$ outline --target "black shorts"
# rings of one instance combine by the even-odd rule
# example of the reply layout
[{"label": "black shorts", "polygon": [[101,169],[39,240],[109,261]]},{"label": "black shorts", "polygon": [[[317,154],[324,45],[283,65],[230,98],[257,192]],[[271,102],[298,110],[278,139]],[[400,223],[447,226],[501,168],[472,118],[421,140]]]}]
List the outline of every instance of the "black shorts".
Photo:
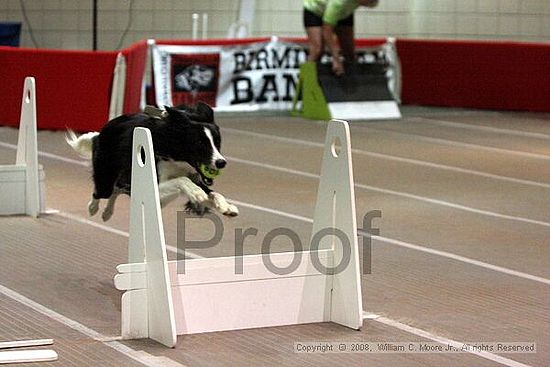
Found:
[{"label": "black shorts", "polygon": [[[314,13],[304,8],[303,17],[304,26],[307,28],[310,27],[321,27],[323,24],[322,18]],[[354,24],[354,15],[353,13],[345,19],[338,21],[337,26],[347,26],[352,27]]]}]

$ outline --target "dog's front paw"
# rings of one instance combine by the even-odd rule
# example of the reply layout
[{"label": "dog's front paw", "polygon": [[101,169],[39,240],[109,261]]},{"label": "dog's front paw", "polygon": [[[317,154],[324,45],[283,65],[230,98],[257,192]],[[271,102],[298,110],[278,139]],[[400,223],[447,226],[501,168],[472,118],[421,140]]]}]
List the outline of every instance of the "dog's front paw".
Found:
[{"label": "dog's front paw", "polygon": [[190,202],[194,205],[204,204],[208,201],[209,197],[202,188],[195,184],[190,178],[186,177],[181,177],[174,180],[172,184],[176,186],[178,191],[189,199]]},{"label": "dog's front paw", "polygon": [[222,214],[231,217],[236,217],[239,213],[238,209],[235,205],[228,203],[224,196],[222,194],[215,192],[211,192],[209,195],[210,200],[215,209],[219,211]]},{"label": "dog's front paw", "polygon": [[186,203],[185,211],[199,216],[202,216],[209,212],[209,208],[204,205],[198,204],[190,201]]},{"label": "dog's front paw", "polygon": [[187,190],[186,194],[189,200],[195,205],[203,204],[204,203],[208,201],[209,199],[208,195],[204,192],[204,190],[199,187],[195,185],[195,187],[192,187]]},{"label": "dog's front paw", "polygon": [[239,212],[238,208],[234,205],[232,204],[228,204],[227,208],[222,213],[222,214],[230,217],[234,217],[238,216]]}]

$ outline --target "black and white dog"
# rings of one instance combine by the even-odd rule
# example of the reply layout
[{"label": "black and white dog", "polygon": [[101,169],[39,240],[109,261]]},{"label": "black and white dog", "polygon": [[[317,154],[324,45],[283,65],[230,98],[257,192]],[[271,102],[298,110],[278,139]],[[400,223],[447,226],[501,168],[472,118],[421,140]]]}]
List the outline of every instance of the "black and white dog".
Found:
[{"label": "black and white dog", "polygon": [[153,142],[159,187],[160,200],[162,207],[182,194],[188,198],[187,209],[198,214],[203,214],[209,209],[214,209],[227,216],[238,216],[238,208],[227,202],[223,195],[209,189],[214,181],[202,172],[201,166],[216,170],[223,169],[227,162],[220,152],[221,140],[219,127],[215,124],[213,111],[209,105],[200,102],[195,108],[180,106],[176,108],[166,107],[166,111],[156,116],[143,113],[120,116],[108,122],[100,132],[91,132],[79,136],[69,130],[66,139],[68,144],[81,155],[92,160],[94,190],[91,201],[87,204],[90,216],[97,214],[100,199],[108,199],[108,203],[101,216],[105,222],[112,217],[117,196],[122,193],[130,195],[132,158],[132,140],[134,127],[144,127],[150,130]]}]

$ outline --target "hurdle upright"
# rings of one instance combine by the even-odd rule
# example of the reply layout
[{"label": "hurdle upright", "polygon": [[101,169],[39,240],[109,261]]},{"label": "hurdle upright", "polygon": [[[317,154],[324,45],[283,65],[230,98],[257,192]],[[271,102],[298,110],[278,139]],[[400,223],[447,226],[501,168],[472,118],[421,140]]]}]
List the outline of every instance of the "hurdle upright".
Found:
[{"label": "hurdle upright", "polygon": [[[318,322],[334,322],[357,330],[362,327],[363,319],[356,217],[349,127],[346,121],[332,120],[328,125],[311,242],[319,245],[309,251],[179,260],[185,262],[185,273],[178,273],[178,261],[167,261],[166,250],[150,130],[137,127],[134,132],[129,247],[129,263],[117,266],[118,273],[114,279],[115,287],[123,291],[121,307],[121,326],[123,339],[151,338],[169,347],[175,346],[177,335]],[[275,267],[285,268],[297,255],[301,256],[300,263],[288,274],[275,274],[264,266],[266,255]],[[235,274],[235,260],[243,263],[242,274]]]},{"label": "hurdle upright", "polygon": [[38,164],[36,104],[36,86],[34,77],[26,77],[24,83],[17,149],[15,165],[0,165],[0,215],[11,215],[24,214],[35,217],[44,211],[44,174],[43,167]]}]

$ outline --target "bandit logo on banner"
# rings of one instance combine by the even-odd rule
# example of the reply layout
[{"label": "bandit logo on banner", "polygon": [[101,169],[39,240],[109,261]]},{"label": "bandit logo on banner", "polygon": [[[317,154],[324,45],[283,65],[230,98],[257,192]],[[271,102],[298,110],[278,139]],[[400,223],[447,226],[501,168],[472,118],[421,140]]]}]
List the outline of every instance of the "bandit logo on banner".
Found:
[{"label": "bandit logo on banner", "polygon": [[180,54],[172,55],[171,62],[172,99],[173,105],[178,105],[182,104],[189,105],[194,105],[199,101],[205,102],[214,107],[216,106],[216,98],[218,90],[219,68],[219,53],[214,53],[210,54]]}]

